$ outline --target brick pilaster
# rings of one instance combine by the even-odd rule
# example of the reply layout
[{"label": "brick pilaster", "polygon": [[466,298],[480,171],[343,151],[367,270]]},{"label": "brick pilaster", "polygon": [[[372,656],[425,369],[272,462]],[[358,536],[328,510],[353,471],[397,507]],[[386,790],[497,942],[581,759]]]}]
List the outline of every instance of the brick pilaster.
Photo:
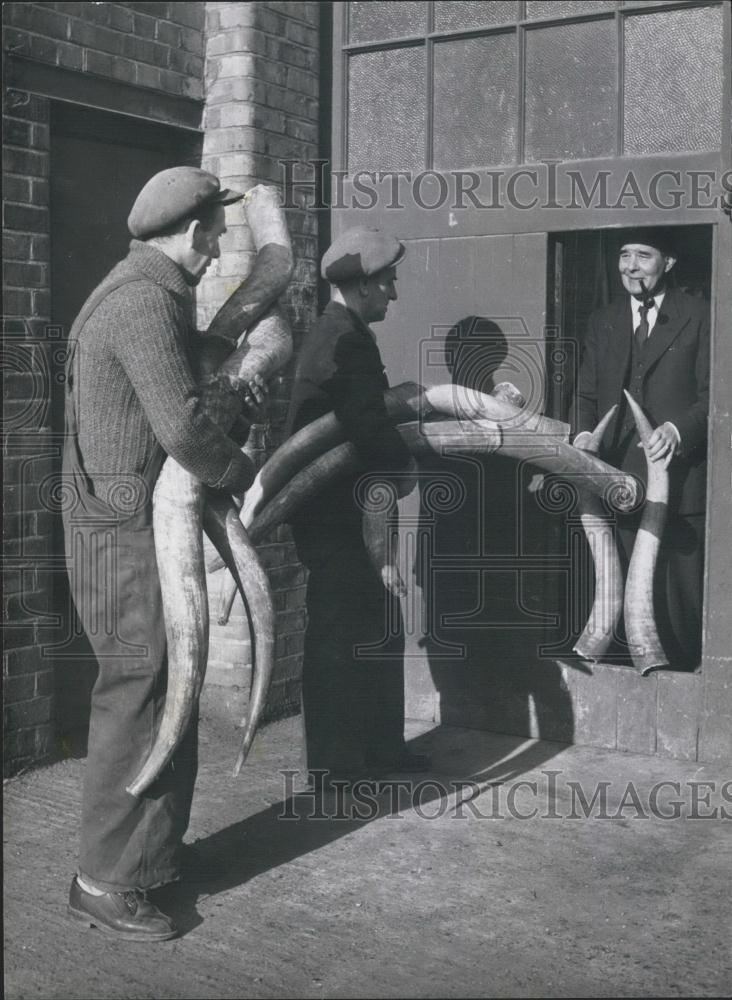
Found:
[{"label": "brick pilaster", "polygon": [[[318,127],[319,3],[244,3],[210,2],[206,4],[206,50],[203,166],[218,175],[224,184],[244,191],[261,182],[283,187],[282,159],[310,160],[318,156]],[[298,562],[286,527],[269,537],[260,548],[262,560],[269,570],[277,611],[277,670],[270,702],[270,713],[282,712],[295,704],[304,635],[304,571]],[[285,303],[296,345],[315,319],[317,274],[317,222],[315,213],[302,207],[288,210],[287,219],[295,250],[296,270]],[[252,265],[253,245],[240,207],[229,210],[220,262],[210,269],[199,291],[199,325],[204,328]],[[220,628],[213,617],[209,679],[213,683],[240,685],[246,678],[245,664],[249,663],[249,637],[241,603],[237,600],[230,625]],[[259,464],[280,444],[291,384],[292,366],[272,382],[267,424],[253,427],[249,449]],[[220,573],[208,577],[213,604],[219,596]]]}]

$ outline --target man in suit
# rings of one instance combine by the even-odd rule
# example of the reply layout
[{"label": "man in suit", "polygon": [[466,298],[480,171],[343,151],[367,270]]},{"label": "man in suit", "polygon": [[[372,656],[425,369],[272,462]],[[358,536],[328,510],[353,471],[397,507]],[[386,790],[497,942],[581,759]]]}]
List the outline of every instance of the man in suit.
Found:
[{"label": "man in suit", "polygon": [[[299,510],[291,522],[299,558],[309,571],[307,598],[308,623],[305,641],[302,697],[307,771],[327,773],[324,784],[334,780],[353,780],[395,770],[425,769],[427,760],[407,752],[404,740],[404,637],[398,595],[390,593],[371,564],[362,535],[363,508],[358,501],[358,483],[364,473],[384,473],[402,496],[414,487],[414,461],[387,414],[383,394],[388,385],[375,335],[369,325],[384,319],[390,303],[396,300],[397,265],[406,251],[398,240],[377,230],[355,228],[338,237],[321,260],[321,275],[331,284],[331,300],[305,341],[297,365],[289,421],[292,432],[333,410],[347,438],[355,447],[363,463],[362,472],[343,477]],[[364,657],[363,647],[372,647]]]},{"label": "man in suit", "polygon": [[[601,455],[609,463],[646,481],[647,461],[622,390],[626,388],[643,409],[655,428],[649,444],[649,458],[669,469],[670,489],[668,517],[657,568],[654,597],[659,635],[672,667],[692,670],[700,663],[703,576],[707,425],[709,401],[709,321],[708,304],[673,287],[671,277],[678,253],[673,232],[657,226],[627,231],[622,239],[618,264],[623,288],[629,294],[592,314],[583,353],[577,392],[576,447],[585,447],[591,430],[614,404],[619,406],[602,442]],[[640,512],[619,519],[618,533],[625,562],[629,560],[640,519]]]}]

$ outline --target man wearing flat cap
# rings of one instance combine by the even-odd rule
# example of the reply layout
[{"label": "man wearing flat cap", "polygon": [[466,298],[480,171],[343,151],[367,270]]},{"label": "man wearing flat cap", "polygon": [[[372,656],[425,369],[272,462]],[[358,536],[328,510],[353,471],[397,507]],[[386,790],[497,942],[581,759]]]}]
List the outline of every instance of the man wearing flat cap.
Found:
[{"label": "man wearing flat cap", "polygon": [[[668,468],[670,480],[669,511],[657,567],[654,606],[659,636],[672,668],[693,669],[700,663],[703,572],[707,429],[709,401],[709,315],[706,301],[688,295],[673,286],[672,276],[682,240],[672,230],[660,227],[645,227],[621,233],[618,267],[626,295],[590,316],[577,390],[576,447],[587,446],[588,433],[614,404],[619,406],[602,442],[601,457],[646,482],[647,465],[634,422],[623,393],[625,388],[642,407],[655,429],[649,444],[649,458]],[[626,566],[630,558],[640,518],[638,513],[620,517],[618,531]]]},{"label": "man wearing flat cap", "polygon": [[[353,443],[363,464],[360,473],[343,477],[300,510],[291,522],[299,557],[309,571],[307,595],[308,624],[305,641],[302,696],[306,766],[317,788],[320,781],[350,780],[390,771],[424,767],[424,761],[408,753],[404,741],[404,705],[403,628],[397,595],[391,595],[370,562],[362,536],[362,508],[358,501],[358,483],[365,472],[390,474],[400,496],[413,489],[414,461],[388,416],[383,395],[389,384],[371,325],[384,319],[390,303],[396,300],[397,266],[406,251],[398,239],[377,230],[358,228],[343,233],[322,257],[321,274],[331,285],[331,300],[302,346],[296,371],[289,422],[293,432],[333,410],[348,441]],[[364,659],[357,649],[366,645],[382,651]]]},{"label": "man wearing flat cap", "polygon": [[[196,728],[195,719],[175,756],[147,793],[135,798],[125,791],[149,752],[164,705],[167,667],[165,630],[152,529],[152,492],[165,456],[169,455],[205,484],[238,494],[250,485],[255,471],[238,446],[202,413],[190,362],[195,340],[191,292],[219,251],[219,238],[225,231],[225,207],[243,196],[233,191],[221,189],[217,177],[194,167],[176,167],[153,176],[138,195],[127,221],[133,238],[128,254],[91,294],[70,333],[71,359],[67,370],[65,483],[73,489],[73,503],[65,505],[64,520],[71,593],[100,668],[93,690],[82,811],[79,868],[70,891],[69,914],[123,940],[159,941],[176,935],[174,923],[147,899],[145,891],[178,878],[196,771]],[[255,383],[247,392],[261,402],[261,387]]]}]

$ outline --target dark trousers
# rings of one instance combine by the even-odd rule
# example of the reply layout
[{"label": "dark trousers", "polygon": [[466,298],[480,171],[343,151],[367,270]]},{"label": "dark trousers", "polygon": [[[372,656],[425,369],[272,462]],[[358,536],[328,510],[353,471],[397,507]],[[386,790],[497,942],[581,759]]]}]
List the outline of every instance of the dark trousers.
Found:
[{"label": "dark trousers", "polygon": [[308,626],[306,631],[302,685],[302,703],[305,738],[305,767],[310,771],[323,769],[333,774],[358,773],[382,762],[392,762],[404,751],[404,634],[400,602],[389,594],[371,565],[363,543],[359,524],[297,524],[292,527],[299,557],[309,572],[307,595]]},{"label": "dark trousers", "polygon": [[172,760],[150,789],[137,799],[124,790],[139,771],[152,746],[164,704],[167,682],[166,636],[152,529],[152,489],[160,464],[152,459],[142,477],[134,479],[148,500],[131,515],[106,504],[91,493],[71,436],[65,453],[64,471],[68,487],[73,485],[74,504],[64,514],[67,564],[73,599],[100,668],[92,694],[88,750],[84,781],[79,868],[80,874],[105,891],[149,888],[178,878],[181,840],[188,824],[197,766],[197,719],[193,722]]},{"label": "dark trousers", "polygon": [[[703,513],[683,515],[670,513],[664,530],[654,582],[654,607],[659,638],[672,667],[684,670],[692,670],[701,663],[705,517]],[[640,520],[639,514],[632,517],[619,519],[620,554],[626,572]]]}]

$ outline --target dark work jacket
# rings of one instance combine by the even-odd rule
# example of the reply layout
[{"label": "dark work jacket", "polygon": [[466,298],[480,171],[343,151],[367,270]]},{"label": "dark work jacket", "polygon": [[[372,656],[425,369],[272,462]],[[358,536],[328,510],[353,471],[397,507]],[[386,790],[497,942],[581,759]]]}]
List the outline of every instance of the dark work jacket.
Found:
[{"label": "dark work jacket", "polygon": [[354,498],[354,486],[363,472],[395,472],[409,464],[410,454],[387,414],[382,393],[389,387],[383,364],[373,333],[355,314],[339,303],[330,302],[305,340],[297,364],[287,428],[291,434],[330,411],[334,412],[344,430],[345,438],[354,445],[363,463],[363,470],[357,474],[344,476],[300,509],[291,519],[293,524],[358,523],[362,513]]},{"label": "dark work jacket", "polygon": [[592,314],[583,353],[577,392],[577,422],[574,433],[593,429],[604,414],[617,402],[618,410],[603,439],[601,457],[613,465],[646,480],[646,463],[643,450],[636,447],[639,439],[622,390],[626,387],[641,406],[654,427],[667,421],[675,424],[681,436],[681,451],[670,464],[670,509],[682,514],[703,513],[705,508],[707,427],[709,403],[709,312],[707,302],[670,288],[664,296],[656,322],[642,351],[633,351],[631,298],[627,296]]}]

